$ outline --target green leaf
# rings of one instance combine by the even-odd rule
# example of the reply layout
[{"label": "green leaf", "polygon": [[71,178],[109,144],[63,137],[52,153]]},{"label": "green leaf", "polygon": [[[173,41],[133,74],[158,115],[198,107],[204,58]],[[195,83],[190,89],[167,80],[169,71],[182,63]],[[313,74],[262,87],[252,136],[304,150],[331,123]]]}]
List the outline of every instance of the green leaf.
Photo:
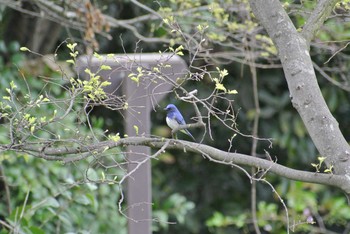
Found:
[{"label": "green leaf", "polygon": [[28,230],[30,230],[32,234],[45,234],[46,232],[40,228],[36,226],[32,226],[28,228],[30,229]]},{"label": "green leaf", "polygon": [[133,127],[135,131],[136,135],[140,134],[139,133],[139,129],[137,125],[134,125]]},{"label": "green leaf", "polygon": [[94,75],[89,68],[87,68],[83,71],[86,73],[91,76],[95,76]]},{"label": "green leaf", "polygon": [[72,43],[74,44],[68,43],[67,46],[71,51],[75,51],[74,50],[77,45],[77,43]]},{"label": "green leaf", "polygon": [[107,65],[101,65],[100,69],[103,70],[111,70],[111,67]]},{"label": "green leaf", "polygon": [[181,51],[178,52],[176,52],[177,55],[182,56],[185,54]]},{"label": "green leaf", "polygon": [[[104,182],[106,178],[105,174],[102,170],[101,175],[102,179],[101,177],[102,182]],[[109,147],[108,146],[108,148],[109,148]]]},{"label": "green leaf", "polygon": [[101,60],[104,58],[96,52],[94,52],[93,56],[98,59]]},{"label": "green leaf", "polygon": [[67,63],[70,63],[74,65],[75,63],[76,62],[72,59],[66,60]]},{"label": "green leaf", "polygon": [[34,125],[30,127],[30,132],[33,133],[34,133],[35,129],[35,125]]},{"label": "green leaf", "polygon": [[103,87],[105,87],[111,85],[111,82],[107,81],[103,81],[105,82],[102,82],[100,86]]},{"label": "green leaf", "polygon": [[60,205],[58,201],[53,197],[49,197],[46,199],[45,206],[53,207],[57,208],[61,206]]},{"label": "green leaf", "polygon": [[223,78],[228,75],[228,71],[225,69],[221,70],[219,70],[220,76],[222,78]]},{"label": "green leaf", "polygon": [[216,83],[216,84],[215,88],[219,90],[221,90],[225,92],[227,92],[227,91],[223,84],[219,83]]},{"label": "green leaf", "polygon": [[16,89],[17,87],[13,80],[10,82],[10,85],[11,89]]},{"label": "green leaf", "polygon": [[319,157],[317,158],[321,164],[322,163],[325,161],[326,157]]},{"label": "green leaf", "polygon": [[87,205],[91,204],[90,198],[89,200],[84,194],[78,194],[80,195],[76,196],[74,200],[76,201],[74,202],[76,202],[83,205]]},{"label": "green leaf", "polygon": [[107,137],[111,140],[115,141],[116,142],[120,140],[120,138],[119,133],[118,133],[114,135],[110,135]]},{"label": "green leaf", "polygon": [[236,90],[228,90],[228,92],[226,93],[231,94],[238,94],[238,91]]},{"label": "green leaf", "polygon": [[26,47],[20,47],[20,51],[26,52],[24,51],[31,51]]},{"label": "green leaf", "polygon": [[138,84],[139,84],[139,78],[134,76],[132,76],[131,79],[133,81]]}]

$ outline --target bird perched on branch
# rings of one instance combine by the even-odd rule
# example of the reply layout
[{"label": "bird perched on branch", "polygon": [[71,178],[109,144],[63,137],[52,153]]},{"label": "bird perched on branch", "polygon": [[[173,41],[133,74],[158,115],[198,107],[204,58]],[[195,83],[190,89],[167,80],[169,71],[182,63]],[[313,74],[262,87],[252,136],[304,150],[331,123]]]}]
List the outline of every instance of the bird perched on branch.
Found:
[{"label": "bird perched on branch", "polygon": [[[180,126],[181,125],[186,125],[186,123],[182,115],[175,105],[171,104],[169,104],[164,110],[168,111],[167,112],[166,121],[168,126],[172,129],[174,129]],[[196,140],[195,139],[190,132],[186,129],[181,129],[183,130],[178,130],[188,135],[194,140]]]}]

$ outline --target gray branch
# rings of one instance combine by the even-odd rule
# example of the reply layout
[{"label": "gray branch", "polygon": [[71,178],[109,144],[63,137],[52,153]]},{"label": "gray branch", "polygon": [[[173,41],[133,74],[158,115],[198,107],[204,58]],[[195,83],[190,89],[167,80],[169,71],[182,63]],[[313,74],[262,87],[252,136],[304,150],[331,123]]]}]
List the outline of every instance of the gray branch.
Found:
[{"label": "gray branch", "polygon": [[24,151],[45,159],[61,161],[65,163],[76,161],[83,159],[82,155],[95,155],[103,151],[108,147],[110,149],[116,147],[124,147],[130,145],[138,145],[161,149],[166,146],[166,149],[175,149],[198,153],[215,162],[228,165],[241,165],[261,168],[278,175],[293,180],[329,185],[337,187],[350,194],[350,179],[345,176],[329,174],[309,172],[288,168],[273,161],[262,159],[248,155],[223,151],[207,145],[191,142],[179,140],[141,137],[130,137],[126,138],[123,138],[118,141],[105,141],[83,147],[74,147],[70,148],[64,147],[52,147],[22,145],[12,146],[11,150]]},{"label": "gray branch", "polygon": [[306,40],[308,44],[312,40],[319,29],[323,24],[326,19],[328,18],[332,11],[336,3],[340,1],[341,0],[319,0],[315,8],[306,22],[303,28],[302,33],[302,35]]}]

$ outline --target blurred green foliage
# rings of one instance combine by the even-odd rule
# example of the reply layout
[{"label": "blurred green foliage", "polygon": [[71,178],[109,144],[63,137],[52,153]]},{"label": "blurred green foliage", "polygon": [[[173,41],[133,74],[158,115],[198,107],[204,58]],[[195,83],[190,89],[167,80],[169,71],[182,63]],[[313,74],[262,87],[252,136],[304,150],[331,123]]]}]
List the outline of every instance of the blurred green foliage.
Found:
[{"label": "blurred green foliage", "polygon": [[[1,220],[6,220],[10,225],[15,226],[17,231],[25,233],[113,233],[110,231],[118,229],[118,233],[126,233],[126,218],[119,213],[117,204],[120,197],[120,191],[117,185],[88,183],[84,182],[86,168],[90,162],[84,161],[72,164],[64,164],[32,157],[26,153],[15,153],[7,151],[0,155],[1,176],[0,189],[0,214]],[[0,96],[2,97],[6,94],[5,87],[9,87],[10,82],[14,81],[17,86],[17,99],[23,97],[30,86],[30,92],[33,98],[38,96],[42,90],[43,84],[40,78],[29,74],[22,78],[20,69],[26,69],[28,64],[22,52],[20,52],[18,43],[12,43],[7,46],[0,40],[0,51],[1,55],[0,66],[1,85]],[[73,115],[61,121],[59,126],[55,126],[47,130],[59,135],[65,136],[70,135],[68,129],[79,129],[80,133],[88,135],[90,130],[81,124],[84,120],[78,121]],[[56,77],[60,75],[46,66],[37,66],[31,68],[40,70],[32,73],[38,73],[45,77]],[[53,113],[55,106],[51,105],[41,105],[37,110],[31,109],[31,113],[35,116]],[[53,84],[46,88],[58,98],[64,98],[67,94],[61,85]],[[0,131],[0,143],[9,143],[5,121],[1,120]],[[102,119],[91,118],[96,132],[102,131],[101,127],[103,123]],[[37,133],[36,137],[51,137],[43,131],[42,135]],[[99,173],[90,167],[88,174]],[[82,107],[79,103],[74,106],[75,111]],[[8,233],[6,229],[2,226],[0,233]],[[5,186],[9,187],[9,194],[5,194]]]},{"label": "blurred green foliage", "polygon": [[[66,165],[35,158],[26,154],[5,153],[0,155],[1,171],[10,189],[11,213],[8,213],[4,184],[0,182],[0,218],[16,225],[25,233],[117,233],[126,233],[126,219],[118,211],[117,203],[120,196],[119,188],[115,185],[86,183],[81,185],[88,162]],[[201,156],[179,151],[170,151],[152,162],[152,171],[153,215],[158,221],[152,222],[154,233],[254,233],[250,208],[250,182],[245,174],[234,168],[209,162]],[[317,162],[318,154],[299,116],[291,105],[287,85],[283,77],[283,71],[279,69],[271,70],[258,69],[258,82],[261,111],[259,130],[259,137],[272,138],[272,149],[268,141],[259,141],[257,153],[264,156],[264,149],[281,164],[298,169],[313,171],[311,164]],[[287,206],[291,228],[296,233],[318,233],[321,224],[329,230],[341,233],[347,228],[350,220],[350,211],[345,197],[340,191],[324,186],[292,181],[269,174],[267,178],[281,196]],[[236,63],[232,63],[224,67],[230,72],[225,84],[228,89],[237,89],[240,95],[235,96],[235,108],[238,114],[237,123],[241,131],[250,134],[255,113],[253,101],[252,85],[248,68]],[[263,183],[257,183],[257,207],[258,225],[264,233],[286,233],[286,213],[285,209],[270,187]],[[350,140],[349,93],[331,85],[317,73],[321,90],[330,109],[338,121],[345,136]],[[12,80],[22,79],[16,66],[20,67],[27,61],[19,49],[19,45],[15,43],[7,45],[0,40],[0,92],[3,92]],[[202,12],[204,21],[213,15],[217,21],[210,21],[212,31],[208,37],[221,42],[227,39],[220,32],[221,27],[233,32],[247,31],[255,26],[252,22],[235,22],[233,16],[227,16],[219,5],[213,3],[211,12]],[[326,22],[324,29],[319,32],[315,41],[319,43],[330,41],[347,39],[350,31],[348,23],[340,24],[331,20]],[[204,143],[227,151],[232,133],[213,120],[211,127],[214,140],[205,137]],[[101,40],[102,53],[129,51],[134,51],[135,37],[129,32],[125,32],[123,48],[118,40],[111,41]],[[26,74],[26,80],[35,96],[42,88],[37,76],[29,75],[35,73],[54,78],[57,74],[44,66],[37,71]],[[183,10],[198,5],[199,1],[183,1],[167,1],[159,12],[168,16],[170,8]],[[237,136],[233,141],[232,151],[249,154],[251,150],[251,138]],[[128,2],[105,1],[109,7],[106,11],[118,10],[123,18],[128,18],[139,13],[133,7],[131,12],[122,11],[123,7],[130,7]],[[311,54],[316,64],[323,65],[334,52],[311,46]],[[161,108],[168,103],[174,103],[182,109],[188,123],[194,114],[192,106],[180,102],[171,95],[162,103]],[[152,122],[161,124],[153,126],[153,132],[166,134],[164,112],[160,109],[152,114]],[[153,32],[156,37],[163,37],[168,33],[165,27],[145,24],[138,29],[143,33]],[[350,64],[341,62],[335,58],[325,66],[336,68],[330,72],[335,80],[339,71],[347,70]],[[94,124],[96,132],[103,125],[113,126],[116,122],[115,112],[104,118],[96,118]],[[199,89],[199,95],[207,95],[210,91],[207,80],[203,80],[203,85],[189,82],[185,85],[188,90]],[[292,19],[298,29],[304,25],[306,17],[293,15]],[[158,44],[146,45],[141,42],[138,46],[145,51],[159,51]],[[190,18],[180,17],[185,23],[183,30],[187,32],[192,31]],[[62,89],[53,85],[49,90],[59,96],[66,95]],[[65,126],[76,129],[75,119],[67,119]],[[311,9],[316,1],[302,1],[306,10]],[[271,55],[275,52],[269,41],[263,45]],[[197,137],[204,133],[199,129],[194,129],[192,134]],[[27,89],[23,82],[16,82],[22,91]],[[1,133],[0,142],[7,142],[7,136]],[[52,107],[45,105],[45,113],[52,113]],[[63,134],[64,129],[56,128],[57,134]],[[116,31],[113,38],[118,38],[121,32]],[[287,0],[285,7],[296,2]],[[267,41],[260,34],[256,39]],[[0,233],[7,233],[5,228],[0,229]],[[3,125],[0,121],[0,134],[3,130]],[[80,131],[89,131],[83,125]],[[222,6],[228,1],[218,1]],[[100,174],[96,171],[90,173]]]}]

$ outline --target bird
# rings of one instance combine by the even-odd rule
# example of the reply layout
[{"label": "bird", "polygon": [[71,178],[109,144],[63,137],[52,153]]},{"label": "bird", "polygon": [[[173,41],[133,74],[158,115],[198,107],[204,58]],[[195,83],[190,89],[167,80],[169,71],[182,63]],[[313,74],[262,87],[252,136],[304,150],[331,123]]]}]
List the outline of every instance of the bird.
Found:
[{"label": "bird", "polygon": [[[172,129],[179,127],[179,125],[186,125],[186,123],[181,113],[178,109],[174,104],[170,104],[166,106],[165,110],[167,111],[166,122],[168,126]],[[192,138],[194,141],[195,139],[190,132],[186,129],[179,130]]]}]

